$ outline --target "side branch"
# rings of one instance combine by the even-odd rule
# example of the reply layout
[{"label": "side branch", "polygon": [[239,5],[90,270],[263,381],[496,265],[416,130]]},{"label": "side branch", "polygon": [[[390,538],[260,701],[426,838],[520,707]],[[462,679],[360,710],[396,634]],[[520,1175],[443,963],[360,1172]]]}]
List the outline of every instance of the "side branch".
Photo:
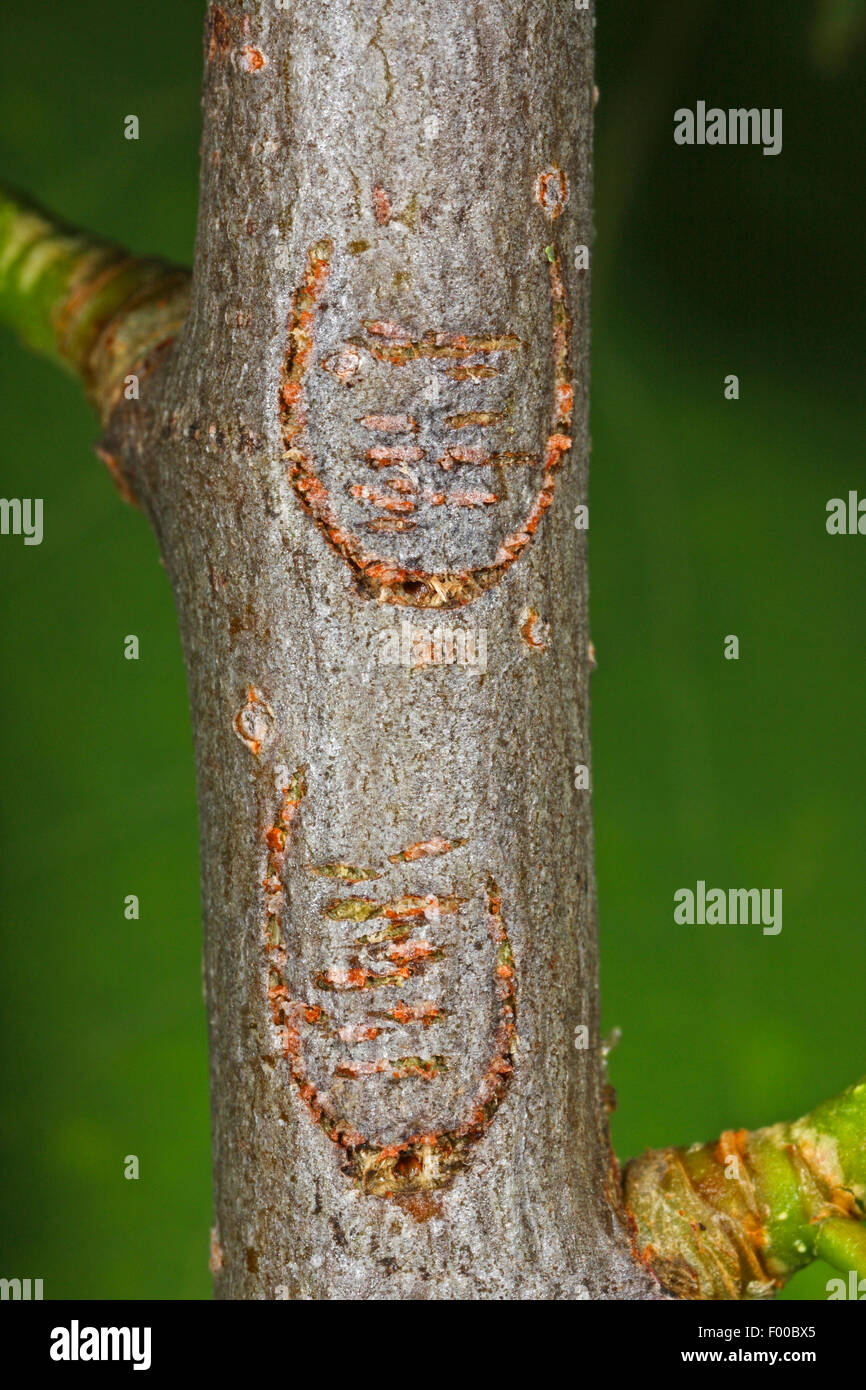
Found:
[{"label": "side branch", "polygon": [[798,1121],[753,1131],[727,1131],[714,1143],[653,1151],[632,1161],[625,1170],[625,1200],[636,1226],[639,1256],[671,1292],[686,1299],[750,1299],[772,1296],[794,1273],[815,1259],[823,1259],[846,1278],[866,1279],[866,1082],[865,1078]]},{"label": "side branch", "polygon": [[91,234],[72,229],[21,196],[0,187],[0,321],[10,327],[28,346],[70,368],[81,380],[102,421],[106,422],[122,391],[126,376],[146,370],[150,358],[175,337],[188,311],[189,272],[162,260],[139,258]]}]

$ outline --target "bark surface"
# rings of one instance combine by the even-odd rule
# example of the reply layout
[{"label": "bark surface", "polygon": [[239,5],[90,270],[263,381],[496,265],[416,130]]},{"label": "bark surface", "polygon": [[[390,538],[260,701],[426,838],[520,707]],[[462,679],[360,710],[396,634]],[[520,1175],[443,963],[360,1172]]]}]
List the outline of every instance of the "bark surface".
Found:
[{"label": "bark surface", "polygon": [[576,249],[591,242],[592,15],[563,0],[294,0],[252,4],[212,6],[206,28],[201,204],[191,308],[180,338],[142,373],[141,398],[115,410],[105,444],[155,528],[174,588],[189,677],[198,771],[212,1081],[216,1291],[221,1298],[456,1299],[657,1297],[657,1287],[634,1259],[618,1213],[619,1184],[608,1141],[601,1046],[590,793],[575,788],[575,765],[590,763],[586,538],[572,517],[587,495],[588,282]]}]

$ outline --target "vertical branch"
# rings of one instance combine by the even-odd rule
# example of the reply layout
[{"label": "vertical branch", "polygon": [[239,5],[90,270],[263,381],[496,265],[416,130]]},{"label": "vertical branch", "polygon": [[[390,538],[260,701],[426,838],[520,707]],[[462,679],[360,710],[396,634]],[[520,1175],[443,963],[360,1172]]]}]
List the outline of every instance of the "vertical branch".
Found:
[{"label": "vertical branch", "polygon": [[401,8],[385,0],[296,1],[289,13],[260,2],[211,5],[206,28],[201,203],[191,310],[169,368],[157,377],[160,408],[141,449],[142,490],[174,584],[189,673],[198,758],[211,1041],[218,1296],[344,1298],[581,1297],[653,1292],[617,1218],[618,1182],[607,1133],[598,1015],[593,862],[589,794],[573,767],[589,763],[586,555],[572,512],[586,496],[588,309],[584,248],[591,238],[592,13],[552,0],[439,0]]}]

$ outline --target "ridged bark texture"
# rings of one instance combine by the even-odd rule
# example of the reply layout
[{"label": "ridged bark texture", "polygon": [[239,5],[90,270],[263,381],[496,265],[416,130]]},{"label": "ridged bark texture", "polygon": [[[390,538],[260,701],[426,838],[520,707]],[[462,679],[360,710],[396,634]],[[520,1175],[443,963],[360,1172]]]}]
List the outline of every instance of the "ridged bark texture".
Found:
[{"label": "ridged bark texture", "polygon": [[178,342],[114,419],[122,470],[154,524],[175,591],[189,675],[199,777],[214,1140],[216,1289],[220,1298],[376,1299],[654,1297],[655,1288],[630,1252],[608,1140],[600,1037],[590,796],[574,767],[590,763],[586,534],[573,521],[587,494],[588,278],[579,248],[591,244],[592,14],[568,0],[290,0],[283,4],[214,5],[207,16],[201,204],[191,311]]}]

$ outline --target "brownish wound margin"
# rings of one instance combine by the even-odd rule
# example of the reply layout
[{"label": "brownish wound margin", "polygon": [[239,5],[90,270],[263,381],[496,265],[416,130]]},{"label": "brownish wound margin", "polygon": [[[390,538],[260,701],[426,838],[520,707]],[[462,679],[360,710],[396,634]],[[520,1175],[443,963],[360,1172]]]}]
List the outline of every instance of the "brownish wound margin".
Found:
[{"label": "brownish wound margin", "polygon": [[53,323],[57,351],[79,374],[104,423],[108,419],[129,374],[143,375],[153,354],[176,336],[186,316],[189,302],[190,272],[162,261],[137,258],[109,245],[98,246],[81,261],[63,302],[54,310]]},{"label": "brownish wound margin", "polygon": [[283,940],[282,921],[286,900],[284,884],[285,867],[295,825],[307,789],[304,770],[299,768],[284,789],[277,817],[265,836],[269,851],[264,882],[266,909],[264,940],[268,975],[267,992],[270,1014],[293,1085],[316,1125],[345,1152],[342,1170],[364,1192],[381,1198],[446,1187],[470,1161],[472,1147],[482,1138],[504,1098],[514,1070],[513,1054],[516,1040],[516,983],[513,953],[502,916],[500,891],[491,876],[486,885],[488,935],[496,950],[495,989],[498,1005],[495,1051],[466,1114],[454,1129],[409,1135],[397,1144],[382,1145],[366,1138],[337,1112],[330,1097],[321,1094],[306,1073],[300,1032],[304,1024],[315,1024],[321,1019],[321,1007],[292,998],[286,980],[287,955]]},{"label": "brownish wound margin", "polygon": [[367,549],[357,536],[342,526],[327,489],[315,469],[307,438],[307,406],[304,380],[312,362],[316,310],[326,290],[333,254],[333,243],[326,238],[310,247],[303,280],[294,295],[289,318],[287,347],[281,380],[279,406],[283,442],[295,492],[334,550],[346,560],[362,593],[380,602],[422,608],[456,608],[469,603],[497,583],[527,547],[552,499],[559,470],[571,443],[574,395],[571,383],[570,352],[571,328],[558,250],[548,247],[552,319],[552,352],[554,371],[554,400],[551,432],[545,445],[543,481],[521,526],[502,541],[493,564],[458,572],[405,569]]},{"label": "brownish wound margin", "polygon": [[[667,1290],[680,1300],[731,1300],[772,1295],[785,1281],[775,1276],[768,1259],[766,1223],[768,1215],[756,1193],[747,1144],[748,1131],[725,1131],[715,1145],[704,1147],[697,1170],[689,1163],[689,1156],[674,1148],[650,1152],[626,1165],[624,1191],[634,1253]],[[728,1177],[727,1160],[736,1158],[736,1177]],[[656,1219],[655,1229],[645,1221],[649,1210]]]}]

